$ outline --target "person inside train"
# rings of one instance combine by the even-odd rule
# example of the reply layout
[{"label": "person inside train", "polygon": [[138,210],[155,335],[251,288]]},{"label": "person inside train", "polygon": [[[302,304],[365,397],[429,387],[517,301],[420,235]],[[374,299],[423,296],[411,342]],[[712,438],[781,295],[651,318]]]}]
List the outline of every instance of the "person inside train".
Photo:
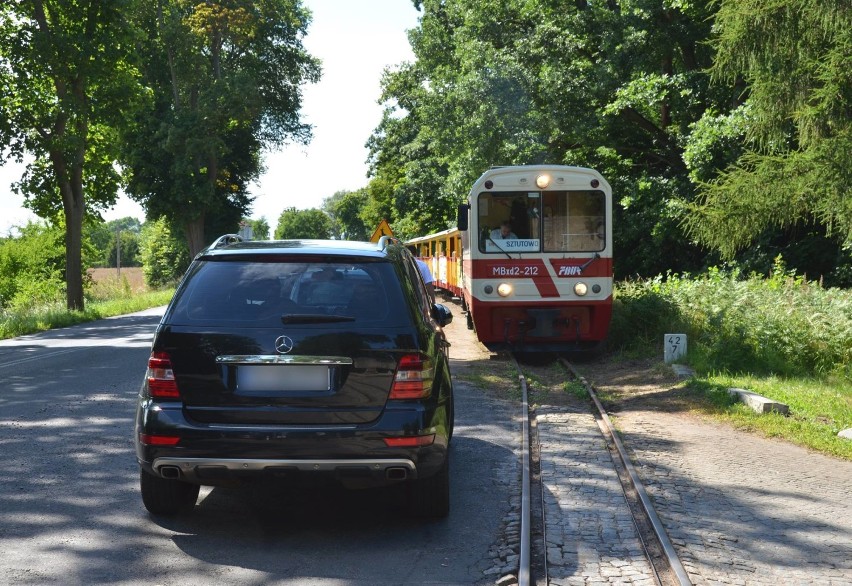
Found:
[{"label": "person inside train", "polygon": [[511,226],[511,222],[508,220],[506,220],[501,223],[500,227],[495,229],[491,231],[490,237],[492,240],[496,240],[517,239],[517,235],[512,232]]}]

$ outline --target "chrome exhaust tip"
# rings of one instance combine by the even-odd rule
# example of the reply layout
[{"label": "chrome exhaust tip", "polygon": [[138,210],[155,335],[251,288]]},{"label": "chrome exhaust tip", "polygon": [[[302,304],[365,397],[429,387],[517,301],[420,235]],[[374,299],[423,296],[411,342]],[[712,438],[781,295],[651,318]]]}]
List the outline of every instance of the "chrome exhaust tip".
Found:
[{"label": "chrome exhaust tip", "polygon": [[180,467],[167,465],[160,467],[159,472],[162,477],[166,479],[172,479],[176,480],[180,478],[181,474]]},{"label": "chrome exhaust tip", "polygon": [[387,480],[403,480],[407,479],[408,475],[408,469],[404,467],[388,467],[385,472]]}]

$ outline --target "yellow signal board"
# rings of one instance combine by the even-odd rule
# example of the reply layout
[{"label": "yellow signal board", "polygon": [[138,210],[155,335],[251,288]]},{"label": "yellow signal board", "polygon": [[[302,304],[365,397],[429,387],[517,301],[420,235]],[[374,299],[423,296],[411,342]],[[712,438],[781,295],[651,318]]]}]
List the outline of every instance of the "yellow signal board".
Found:
[{"label": "yellow signal board", "polygon": [[370,238],[370,242],[377,243],[382,236],[393,236],[393,233],[389,225],[385,219],[383,219]]}]

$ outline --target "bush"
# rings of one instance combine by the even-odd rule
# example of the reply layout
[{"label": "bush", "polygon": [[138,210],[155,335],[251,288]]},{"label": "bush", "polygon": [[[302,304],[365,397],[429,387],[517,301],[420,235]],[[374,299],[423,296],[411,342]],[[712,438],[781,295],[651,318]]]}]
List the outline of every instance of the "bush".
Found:
[{"label": "bush", "polygon": [[174,237],[165,219],[161,219],[144,224],[140,240],[140,252],[146,284],[152,288],[157,288],[172,284],[178,281],[189,266],[190,261],[188,249],[184,241]]},{"label": "bush", "polygon": [[817,376],[838,375],[852,379],[852,292],[838,289],[825,289],[787,270],[777,261],[769,279],[753,275],[746,279],[735,269],[724,271],[715,267],[702,276],[675,275],[643,281],[619,284],[616,293],[611,340],[615,347],[637,350],[643,347],[660,348],[664,333],[686,333],[689,338],[689,362],[699,370],[762,374]]},{"label": "bush", "polygon": [[58,302],[64,299],[65,287],[64,277],[65,255],[63,229],[41,223],[31,222],[19,229],[19,237],[0,239],[0,308],[15,309],[21,307]]}]

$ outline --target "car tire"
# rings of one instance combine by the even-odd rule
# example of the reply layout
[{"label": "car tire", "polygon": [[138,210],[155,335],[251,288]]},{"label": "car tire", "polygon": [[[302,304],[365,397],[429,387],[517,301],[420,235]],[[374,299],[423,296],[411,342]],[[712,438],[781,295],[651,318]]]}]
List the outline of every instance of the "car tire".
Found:
[{"label": "car tire", "polygon": [[449,513],[450,503],[449,460],[448,453],[441,468],[434,476],[411,481],[408,486],[408,501],[410,515],[417,517],[440,518],[446,517]]},{"label": "car tire", "polygon": [[140,486],[143,504],[150,513],[157,515],[174,515],[178,513],[191,510],[195,505],[201,486],[172,479],[165,479],[140,469]]}]

